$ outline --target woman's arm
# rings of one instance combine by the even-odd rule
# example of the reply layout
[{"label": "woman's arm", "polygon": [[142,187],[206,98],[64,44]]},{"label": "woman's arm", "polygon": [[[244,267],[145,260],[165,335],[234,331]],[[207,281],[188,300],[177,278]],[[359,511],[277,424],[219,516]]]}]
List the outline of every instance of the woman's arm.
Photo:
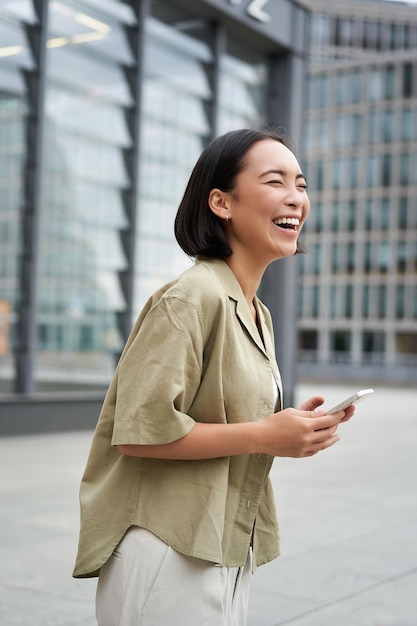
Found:
[{"label": "woman's arm", "polygon": [[129,456],[175,460],[191,460],[217,458],[241,454],[262,453],[274,456],[293,457],[301,457],[310,456],[333,445],[340,439],[335,433],[340,422],[345,419],[345,415],[353,412],[350,407],[344,412],[339,412],[333,415],[326,415],[324,411],[305,411],[289,408],[271,415],[263,421],[231,424],[196,423],[187,435],[170,443],[157,445],[141,445],[129,444],[117,445],[118,452]]}]

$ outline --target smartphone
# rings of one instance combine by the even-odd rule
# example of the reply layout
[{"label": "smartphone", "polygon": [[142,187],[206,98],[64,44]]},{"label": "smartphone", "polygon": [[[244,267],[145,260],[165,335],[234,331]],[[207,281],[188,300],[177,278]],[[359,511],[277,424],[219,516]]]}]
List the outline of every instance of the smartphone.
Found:
[{"label": "smartphone", "polygon": [[374,393],[374,389],[365,389],[359,391],[331,409],[327,411],[327,414],[333,414],[337,412],[345,409],[349,406],[356,403]]}]

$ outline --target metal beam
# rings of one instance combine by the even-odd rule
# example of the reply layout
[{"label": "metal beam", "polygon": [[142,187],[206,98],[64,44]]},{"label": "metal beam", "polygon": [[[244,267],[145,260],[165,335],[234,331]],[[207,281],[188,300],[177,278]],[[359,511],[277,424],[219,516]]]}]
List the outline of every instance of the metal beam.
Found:
[{"label": "metal beam", "polygon": [[124,341],[128,338],[132,327],[134,311],[134,297],[135,267],[138,215],[140,153],[140,139],[142,108],[142,95],[144,79],[144,56],[145,22],[149,12],[149,0],[142,0],[138,2],[134,0],[129,2],[136,16],[136,23],[125,27],[128,40],[136,62],[134,66],[124,68],[126,79],[132,94],[133,104],[126,112],[126,119],[131,138],[131,147],[124,150],[123,154],[130,181],[130,188],[123,192],[123,202],[129,224],[127,229],[121,233],[121,241],[127,260],[127,268],[119,273],[119,279],[126,302],[126,310],[118,314],[118,326]]},{"label": "metal beam", "polygon": [[20,296],[17,308],[17,327],[15,349],[15,392],[20,393],[31,393],[34,389],[34,365],[37,340],[37,307],[39,264],[39,230],[41,206],[41,187],[44,115],[46,47],[48,9],[48,0],[33,0],[37,23],[25,26],[27,37],[35,63],[34,69],[24,71],[27,90],[28,105],[27,130],[26,136],[27,154],[24,176],[24,203],[22,209],[22,244],[20,264]]}]

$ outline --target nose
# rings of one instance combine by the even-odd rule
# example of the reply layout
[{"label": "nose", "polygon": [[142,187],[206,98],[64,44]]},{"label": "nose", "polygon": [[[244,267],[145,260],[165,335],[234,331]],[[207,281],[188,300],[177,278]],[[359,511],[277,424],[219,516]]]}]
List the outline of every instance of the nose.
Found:
[{"label": "nose", "polygon": [[287,195],[285,199],[285,204],[290,207],[296,208],[300,208],[304,203],[307,199],[306,190],[301,190],[295,186],[289,189]]}]

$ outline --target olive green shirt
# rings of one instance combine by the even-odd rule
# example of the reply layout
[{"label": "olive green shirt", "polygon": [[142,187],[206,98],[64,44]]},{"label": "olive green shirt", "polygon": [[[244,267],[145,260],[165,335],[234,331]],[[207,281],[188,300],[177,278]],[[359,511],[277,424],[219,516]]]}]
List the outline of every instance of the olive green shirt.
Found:
[{"label": "olive green shirt", "polygon": [[281,382],[274,354],[272,322],[268,310],[259,300],[255,300],[262,338],[255,323],[236,277],[223,260],[200,257],[188,271],[153,295],[143,309],[129,337],[103,404],[80,490],[81,524],[78,555],[74,572],[75,577],[96,576],[130,525],[138,525],[151,531],[178,552],[225,566],[240,566],[245,563],[251,541],[254,553],[254,569],[279,555],[279,540],[273,491],[268,475],[274,458],[263,454],[241,455],[203,460],[180,461],[139,458],[120,454],[115,446],[121,444],[165,444],[187,435],[196,421],[210,423],[231,423],[261,420],[275,411],[273,378],[282,397]]}]

